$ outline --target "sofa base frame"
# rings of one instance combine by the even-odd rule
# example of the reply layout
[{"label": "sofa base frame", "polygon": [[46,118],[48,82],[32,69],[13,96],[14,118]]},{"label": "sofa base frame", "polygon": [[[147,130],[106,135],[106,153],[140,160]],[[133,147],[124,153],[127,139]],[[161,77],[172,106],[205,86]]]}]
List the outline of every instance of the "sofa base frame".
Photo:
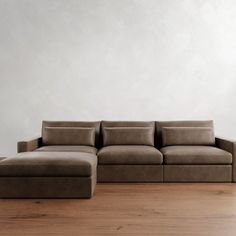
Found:
[{"label": "sofa base frame", "polygon": [[94,176],[88,177],[0,177],[0,198],[91,198],[94,192],[96,184],[96,174],[92,175]]},{"label": "sofa base frame", "polygon": [[232,182],[232,166],[230,165],[164,165],[164,182],[210,182],[208,183],[215,182]]},{"label": "sofa base frame", "polygon": [[163,182],[163,166],[161,165],[98,165],[97,174],[98,182],[102,183],[111,182],[109,183],[121,182],[126,183],[132,182],[136,183],[141,182]]}]

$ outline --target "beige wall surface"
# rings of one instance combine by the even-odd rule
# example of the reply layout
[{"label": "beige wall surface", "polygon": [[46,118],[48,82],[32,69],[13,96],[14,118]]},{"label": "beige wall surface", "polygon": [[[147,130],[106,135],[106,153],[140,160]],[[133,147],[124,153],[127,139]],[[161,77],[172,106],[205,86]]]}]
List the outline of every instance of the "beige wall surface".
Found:
[{"label": "beige wall surface", "polygon": [[0,0],[0,156],[15,154],[17,140],[26,139],[40,135],[41,121],[45,119],[54,120],[167,120],[190,119],[214,119],[218,135],[236,138],[236,0],[231,0]]}]

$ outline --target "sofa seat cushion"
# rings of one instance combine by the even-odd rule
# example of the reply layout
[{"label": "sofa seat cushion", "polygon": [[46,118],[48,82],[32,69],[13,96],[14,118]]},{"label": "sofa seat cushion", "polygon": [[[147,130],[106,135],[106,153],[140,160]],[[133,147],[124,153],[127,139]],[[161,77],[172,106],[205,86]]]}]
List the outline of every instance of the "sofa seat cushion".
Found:
[{"label": "sofa seat cushion", "polygon": [[151,146],[135,145],[113,145],[115,146],[110,146],[104,147],[98,151],[98,160],[99,164],[162,164],[163,160],[162,153],[161,155],[160,151],[155,148]]},{"label": "sofa seat cushion", "polygon": [[232,157],[231,153],[228,152],[218,148],[210,146],[170,146],[160,149],[164,157],[164,163],[167,164],[232,164]]},{"label": "sofa seat cushion", "polygon": [[20,153],[13,157],[10,157],[0,161],[0,176],[29,177],[70,177],[74,176],[79,177],[89,177],[96,173],[97,161],[96,155],[88,153],[64,152],[23,152],[25,153]]},{"label": "sofa seat cushion", "polygon": [[97,149],[95,147],[80,145],[53,145],[51,146],[43,146],[35,150],[36,151],[56,152],[82,152],[95,154],[97,153]]}]

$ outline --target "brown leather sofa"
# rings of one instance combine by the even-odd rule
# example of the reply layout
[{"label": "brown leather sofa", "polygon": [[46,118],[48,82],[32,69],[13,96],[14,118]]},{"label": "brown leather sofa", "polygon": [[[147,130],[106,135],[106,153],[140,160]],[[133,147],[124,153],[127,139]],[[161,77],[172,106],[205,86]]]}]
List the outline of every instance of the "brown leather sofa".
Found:
[{"label": "brown leather sofa", "polygon": [[97,182],[226,182],[236,182],[236,167],[235,163],[236,153],[236,142],[214,137],[213,121],[124,121],[79,122],[59,121],[43,121],[42,130],[42,137],[27,141],[18,142],[18,155],[11,157],[0,159],[0,197],[5,198],[90,198],[93,194]]}]

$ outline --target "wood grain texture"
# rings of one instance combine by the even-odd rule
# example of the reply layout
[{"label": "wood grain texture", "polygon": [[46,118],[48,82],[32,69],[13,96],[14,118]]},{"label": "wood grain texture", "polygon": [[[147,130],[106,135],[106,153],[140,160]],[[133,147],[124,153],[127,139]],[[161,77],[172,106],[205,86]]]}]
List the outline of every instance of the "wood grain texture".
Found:
[{"label": "wood grain texture", "polygon": [[104,236],[113,235],[135,236],[151,235],[166,236],[177,235],[181,236],[186,235],[190,236],[194,235],[207,236],[236,236],[236,184],[98,184],[95,195],[92,199],[88,200],[75,199],[71,200],[0,200],[0,236],[45,236],[50,235],[65,236],[91,236],[95,235]]}]

